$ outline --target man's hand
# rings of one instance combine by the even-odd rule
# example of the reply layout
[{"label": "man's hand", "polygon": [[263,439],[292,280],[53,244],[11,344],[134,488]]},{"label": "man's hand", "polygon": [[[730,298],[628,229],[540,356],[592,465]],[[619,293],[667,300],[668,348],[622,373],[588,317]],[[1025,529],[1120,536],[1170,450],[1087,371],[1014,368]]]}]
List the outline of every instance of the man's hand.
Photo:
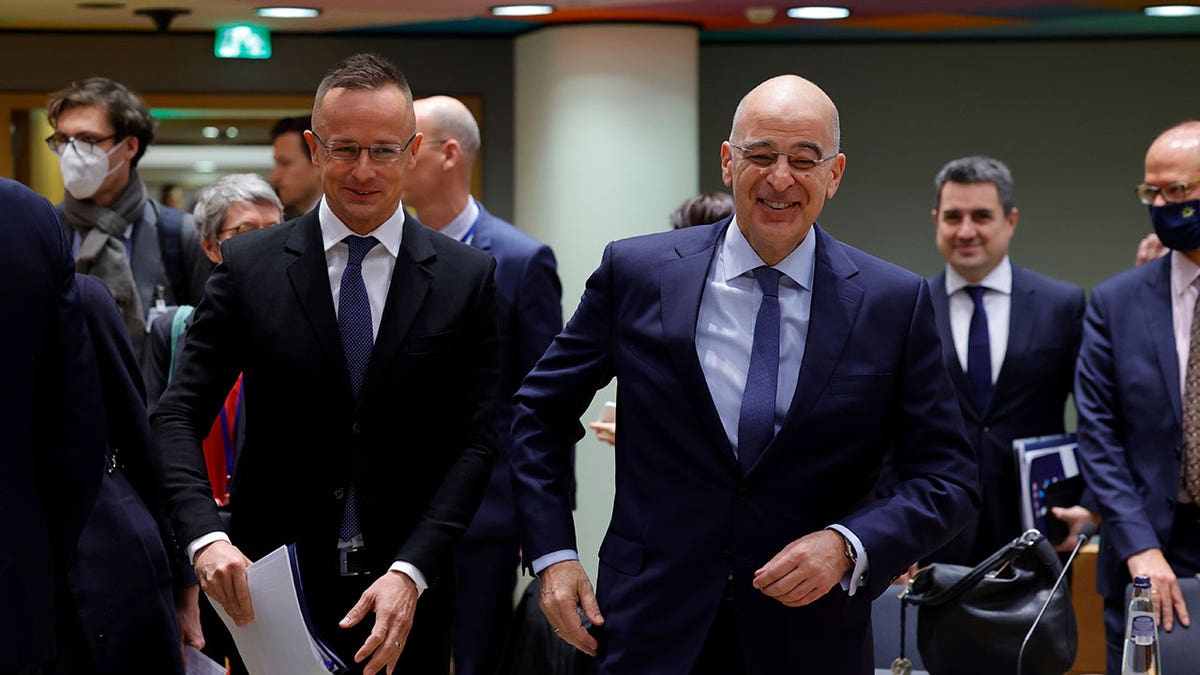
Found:
[{"label": "man's hand", "polygon": [[1151,594],[1155,609],[1156,619],[1166,631],[1172,631],[1174,618],[1177,614],[1180,623],[1186,627],[1190,626],[1188,611],[1176,577],[1162,553],[1161,549],[1156,548],[1138,552],[1127,559],[1127,566],[1132,577],[1141,576],[1150,577],[1152,587]]},{"label": "man's hand", "polygon": [[255,620],[248,586],[247,569],[251,563],[237,548],[227,541],[220,540],[207,545],[200,549],[194,557],[194,569],[202,590],[211,598],[217,601],[234,621],[237,626],[243,626]]},{"label": "man's hand", "polygon": [[833,530],[822,530],[807,535],[791,543],[754,574],[753,586],[767,595],[790,607],[797,607],[807,605],[822,597],[850,571],[851,563],[844,555],[845,541],[841,534]]},{"label": "man's hand", "polygon": [[1058,544],[1053,548],[1058,552],[1073,552],[1080,532],[1084,525],[1090,521],[1099,523],[1099,516],[1081,506],[1076,505],[1067,508],[1057,507],[1051,507],[1051,515],[1069,526],[1068,535]]},{"label": "man's hand", "polygon": [[589,428],[595,430],[598,441],[599,440],[615,446],[616,422],[595,421],[588,424]]},{"label": "man's hand", "polygon": [[200,621],[199,596],[200,588],[198,584],[180,590],[176,594],[176,612],[181,644],[186,662],[186,646],[190,645],[198,650],[203,649],[205,642]]},{"label": "man's hand", "polygon": [[387,674],[391,675],[402,652],[413,623],[413,618],[419,594],[415,582],[407,575],[398,571],[389,571],[373,583],[362,595],[355,605],[339,623],[341,628],[348,628],[357,624],[372,610],[377,617],[370,635],[353,657],[358,664],[371,655],[371,659],[364,668],[364,675],[374,675],[386,666]]},{"label": "man's hand", "polygon": [[1161,257],[1170,251],[1164,244],[1162,244],[1156,234],[1151,233],[1147,235],[1139,242],[1136,253],[1135,260],[1135,266],[1138,266]]},{"label": "man's hand", "polygon": [[540,594],[540,608],[558,637],[591,656],[596,656],[598,643],[583,627],[577,608],[581,606],[592,625],[600,625],[604,623],[592,586],[578,560],[568,560],[551,565],[543,570],[539,576],[541,585]]}]

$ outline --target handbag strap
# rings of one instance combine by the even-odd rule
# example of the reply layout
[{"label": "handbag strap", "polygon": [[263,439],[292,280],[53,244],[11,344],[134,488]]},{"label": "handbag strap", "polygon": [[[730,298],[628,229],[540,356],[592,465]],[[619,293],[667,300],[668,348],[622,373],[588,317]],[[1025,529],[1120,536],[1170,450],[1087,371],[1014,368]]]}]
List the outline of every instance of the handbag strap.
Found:
[{"label": "handbag strap", "polygon": [[1009,543],[972,569],[957,582],[941,591],[925,596],[917,595],[911,592],[906,593],[905,602],[920,606],[938,606],[956,598],[963,593],[973,587],[988,574],[1000,571],[1027,550],[1035,546],[1044,536],[1036,530],[1029,530]]}]

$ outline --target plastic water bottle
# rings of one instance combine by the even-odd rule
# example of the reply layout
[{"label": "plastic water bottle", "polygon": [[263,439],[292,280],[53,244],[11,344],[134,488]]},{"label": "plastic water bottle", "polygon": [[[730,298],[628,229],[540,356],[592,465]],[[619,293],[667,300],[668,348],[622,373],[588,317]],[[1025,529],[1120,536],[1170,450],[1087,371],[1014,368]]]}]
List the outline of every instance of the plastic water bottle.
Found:
[{"label": "plastic water bottle", "polygon": [[1121,674],[1126,675],[1161,675],[1159,653],[1158,634],[1155,616],[1155,611],[1151,595],[1151,584],[1148,576],[1138,576],[1133,581],[1134,591],[1128,611]]}]

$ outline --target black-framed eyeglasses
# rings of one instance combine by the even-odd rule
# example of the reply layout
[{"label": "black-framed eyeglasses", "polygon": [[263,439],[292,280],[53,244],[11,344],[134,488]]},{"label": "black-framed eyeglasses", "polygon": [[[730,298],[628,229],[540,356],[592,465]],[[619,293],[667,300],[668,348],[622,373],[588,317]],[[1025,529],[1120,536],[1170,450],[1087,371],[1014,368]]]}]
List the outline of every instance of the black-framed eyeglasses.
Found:
[{"label": "black-framed eyeglasses", "polygon": [[776,164],[778,157],[786,157],[790,169],[796,173],[808,173],[818,166],[826,163],[836,158],[837,154],[828,157],[814,158],[806,155],[801,151],[790,153],[775,150],[767,145],[747,147],[729,141],[730,146],[740,151],[745,159],[758,168],[768,169]]},{"label": "black-framed eyeglasses", "polygon": [[45,141],[49,149],[56,154],[61,154],[61,149],[65,147],[75,147],[77,152],[89,152],[98,144],[117,138],[118,134],[114,133],[108,136],[97,138],[86,136],[79,137],[69,136],[59,133],[54,133],[47,137]]},{"label": "black-framed eyeglasses", "polygon": [[[327,144],[316,132],[310,130],[317,142],[325,149],[327,156],[334,160],[347,161],[356,161],[364,147],[355,143],[335,141]],[[415,138],[415,131],[408,141],[402,145],[396,144],[373,144],[365,148],[371,160],[379,162],[394,162],[400,160]]]},{"label": "black-framed eyeglasses", "polygon": [[1200,179],[1191,182],[1177,181],[1160,186],[1144,183],[1137,186],[1135,190],[1138,200],[1144,205],[1151,205],[1160,193],[1167,202],[1176,203],[1184,201],[1190,189],[1200,183]]}]

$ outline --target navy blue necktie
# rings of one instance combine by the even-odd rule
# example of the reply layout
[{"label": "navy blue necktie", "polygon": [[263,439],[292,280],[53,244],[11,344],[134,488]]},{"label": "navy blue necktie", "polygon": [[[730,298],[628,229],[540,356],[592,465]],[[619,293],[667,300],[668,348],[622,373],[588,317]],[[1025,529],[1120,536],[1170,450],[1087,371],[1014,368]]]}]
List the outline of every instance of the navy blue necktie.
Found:
[{"label": "navy blue necktie", "polygon": [[752,270],[763,293],[763,298],[756,318],[750,360],[738,424],[738,459],[744,473],[749,471],[775,435],[775,417],[780,347],[780,309],[778,299],[778,289],[781,271],[763,265]]},{"label": "navy blue necktie", "polygon": [[[373,347],[373,334],[371,310],[361,267],[364,256],[379,243],[374,237],[363,237],[351,235],[342,240],[349,246],[349,257],[341,280],[337,318],[352,390],[356,401],[359,399]],[[352,480],[346,499],[346,507],[339,535],[343,541],[350,541],[361,533],[358,517],[354,484]]]},{"label": "navy blue necktie", "polygon": [[969,326],[967,356],[967,377],[977,409],[982,413],[987,407],[993,387],[989,332],[986,312],[983,301],[986,289],[981,286],[969,286],[965,287],[974,302],[974,310]]}]

